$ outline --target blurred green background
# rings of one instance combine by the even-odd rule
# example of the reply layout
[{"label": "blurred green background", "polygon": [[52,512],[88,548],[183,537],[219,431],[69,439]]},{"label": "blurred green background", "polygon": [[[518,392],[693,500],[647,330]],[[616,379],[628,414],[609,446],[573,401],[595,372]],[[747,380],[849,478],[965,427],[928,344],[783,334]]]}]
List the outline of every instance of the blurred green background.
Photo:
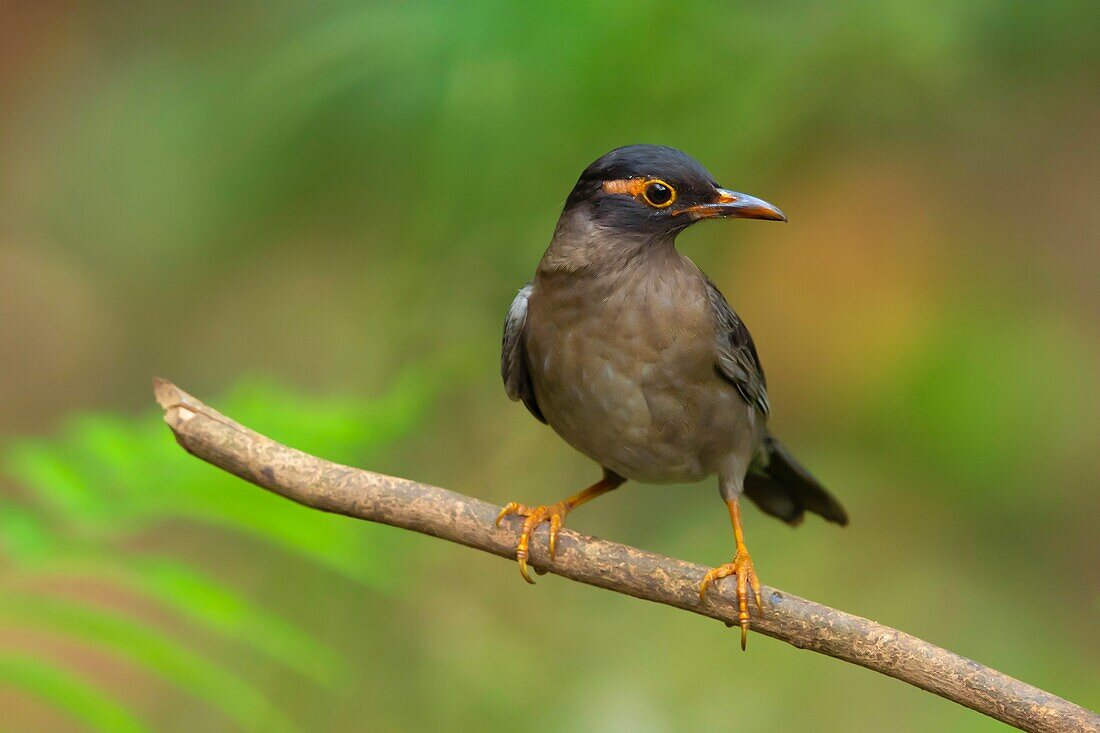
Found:
[{"label": "blurred green background", "polygon": [[[770,199],[791,216],[784,227],[747,222],[697,227],[679,239],[751,325],[771,382],[775,429],[849,507],[853,524],[843,531],[812,518],[796,532],[750,509],[746,532],[764,582],[906,630],[1093,708],[1100,707],[1100,428],[1100,176],[1100,3],[1070,2],[607,3],[266,3],[4,3],[0,9],[0,721],[3,731],[838,730],[999,730],[1000,724],[881,676],[754,635],[746,655],[723,625],[547,576],[528,588],[510,563],[423,537],[308,511],[219,473],[179,451],[151,403],[150,377],[161,374],[272,437],[335,459],[445,486],[493,501],[552,502],[594,480],[596,469],[505,397],[497,373],[501,321],[516,289],[529,278],[581,168],[610,148],[635,141],[670,144],[698,156],[725,185]],[[713,566],[730,558],[732,541],[714,484],[685,487],[630,486],[570,516],[570,527]]]}]

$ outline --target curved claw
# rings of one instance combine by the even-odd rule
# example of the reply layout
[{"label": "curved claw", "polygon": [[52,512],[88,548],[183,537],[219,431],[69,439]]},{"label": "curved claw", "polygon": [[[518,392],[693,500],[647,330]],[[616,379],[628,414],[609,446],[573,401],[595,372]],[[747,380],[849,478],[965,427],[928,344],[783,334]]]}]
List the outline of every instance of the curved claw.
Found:
[{"label": "curved claw", "polygon": [[516,547],[516,557],[521,575],[530,585],[535,583],[529,573],[528,562],[530,537],[539,524],[549,521],[549,550],[551,561],[555,557],[557,537],[569,508],[563,503],[546,506],[531,507],[511,501],[499,512],[495,524],[499,526],[504,517],[513,514],[526,517]]},{"label": "curved claw", "polygon": [[557,538],[563,523],[563,515],[559,514],[552,514],[550,518],[549,539],[549,554],[551,560],[555,559]]},{"label": "curved claw", "polygon": [[495,522],[495,526],[499,527],[503,519],[510,514],[515,513],[525,514],[527,512],[527,508],[523,505],[516,502],[510,502],[501,509],[496,518]]},{"label": "curved claw", "polygon": [[524,580],[530,584],[536,584],[529,574],[527,561],[528,553],[528,542],[529,534],[525,523],[523,532],[520,540],[517,546],[516,555],[520,573]]},{"label": "curved claw", "polygon": [[716,567],[707,572],[700,586],[700,599],[705,601],[707,588],[713,583],[731,575],[736,575],[736,589],[738,601],[738,624],[741,629],[741,648],[745,651],[750,620],[748,609],[748,596],[750,587],[755,597],[756,604],[759,612],[763,614],[763,607],[761,586],[757,576],[750,556],[744,551],[739,551],[732,562]]}]

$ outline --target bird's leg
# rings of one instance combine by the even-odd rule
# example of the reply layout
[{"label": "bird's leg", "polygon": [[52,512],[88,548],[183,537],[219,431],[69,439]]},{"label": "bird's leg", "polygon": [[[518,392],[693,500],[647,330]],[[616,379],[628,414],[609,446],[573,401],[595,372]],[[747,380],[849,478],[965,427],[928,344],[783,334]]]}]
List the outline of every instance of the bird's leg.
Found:
[{"label": "bird's leg", "polygon": [[516,549],[516,556],[522,577],[529,583],[534,583],[528,572],[527,560],[530,537],[533,531],[543,522],[549,522],[549,553],[552,561],[555,554],[557,537],[565,517],[571,510],[621,485],[626,480],[610,471],[605,471],[604,478],[580,492],[554,504],[531,507],[515,502],[511,502],[502,508],[495,521],[498,527],[505,516],[514,514],[526,517]]},{"label": "bird's leg", "polygon": [[761,587],[744,540],[739,504],[737,499],[727,500],[736,543],[736,553],[733,561],[708,571],[700,586],[700,598],[704,600],[708,586],[714,582],[730,575],[736,575],[737,582],[738,614],[738,623],[741,629],[741,647],[743,651],[746,647],[746,639],[749,626],[748,599],[748,590],[750,585],[755,596],[758,611],[763,612]]}]

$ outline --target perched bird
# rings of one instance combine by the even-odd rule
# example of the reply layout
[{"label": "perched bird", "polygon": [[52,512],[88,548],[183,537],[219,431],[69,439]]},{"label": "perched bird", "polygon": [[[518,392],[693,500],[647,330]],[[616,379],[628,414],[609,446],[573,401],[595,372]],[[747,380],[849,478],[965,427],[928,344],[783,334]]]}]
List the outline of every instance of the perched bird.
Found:
[{"label": "perched bird", "polygon": [[674,246],[677,235],[697,221],[718,218],[745,218],[786,221],[784,213],[765,201],[720,187],[703,165],[676,149],[652,145],[632,145],[612,150],[585,169],[566,201],[551,242],[531,281],[518,291],[504,325],[501,370],[507,393],[603,469],[601,480],[559,503],[533,507],[513,502],[501,509],[497,524],[510,514],[525,517],[516,551],[521,575],[530,583],[527,562],[531,533],[540,523],[548,522],[551,559],[563,520],[572,509],[631,480],[649,483],[697,482],[715,473],[733,525],[736,548],[733,560],[706,573],[699,595],[717,580],[736,574],[742,649],[749,624],[749,588],[762,611],[761,589],[743,535],[739,498],[745,494],[764,512],[797,526],[806,509],[842,526],[849,520],[840,503],[800,465],[766,427],[770,409],[763,369],[748,329],[710,279]]}]

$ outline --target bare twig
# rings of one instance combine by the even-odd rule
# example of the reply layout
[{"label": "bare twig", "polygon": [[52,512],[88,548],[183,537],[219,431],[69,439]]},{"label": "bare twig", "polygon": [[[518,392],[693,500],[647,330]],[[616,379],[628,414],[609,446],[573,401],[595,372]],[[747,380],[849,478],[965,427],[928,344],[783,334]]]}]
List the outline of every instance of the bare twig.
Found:
[{"label": "bare twig", "polygon": [[[222,469],[280,495],[312,508],[421,532],[507,558],[514,558],[518,524],[508,520],[498,529],[494,524],[497,506],[441,488],[335,464],[280,444],[227,418],[169,382],[156,379],[154,392],[179,443],[190,453]],[[753,616],[752,629],[796,646],[838,658],[903,681],[1027,731],[1100,731],[1100,715],[956,654],[889,627],[765,586],[762,590],[767,603],[764,616]],[[734,594],[725,586],[716,586],[702,603],[697,588],[707,568],[562,529],[554,562],[549,561],[545,540],[532,543],[531,563],[536,567],[573,580],[671,606],[733,624],[738,619]]]}]

